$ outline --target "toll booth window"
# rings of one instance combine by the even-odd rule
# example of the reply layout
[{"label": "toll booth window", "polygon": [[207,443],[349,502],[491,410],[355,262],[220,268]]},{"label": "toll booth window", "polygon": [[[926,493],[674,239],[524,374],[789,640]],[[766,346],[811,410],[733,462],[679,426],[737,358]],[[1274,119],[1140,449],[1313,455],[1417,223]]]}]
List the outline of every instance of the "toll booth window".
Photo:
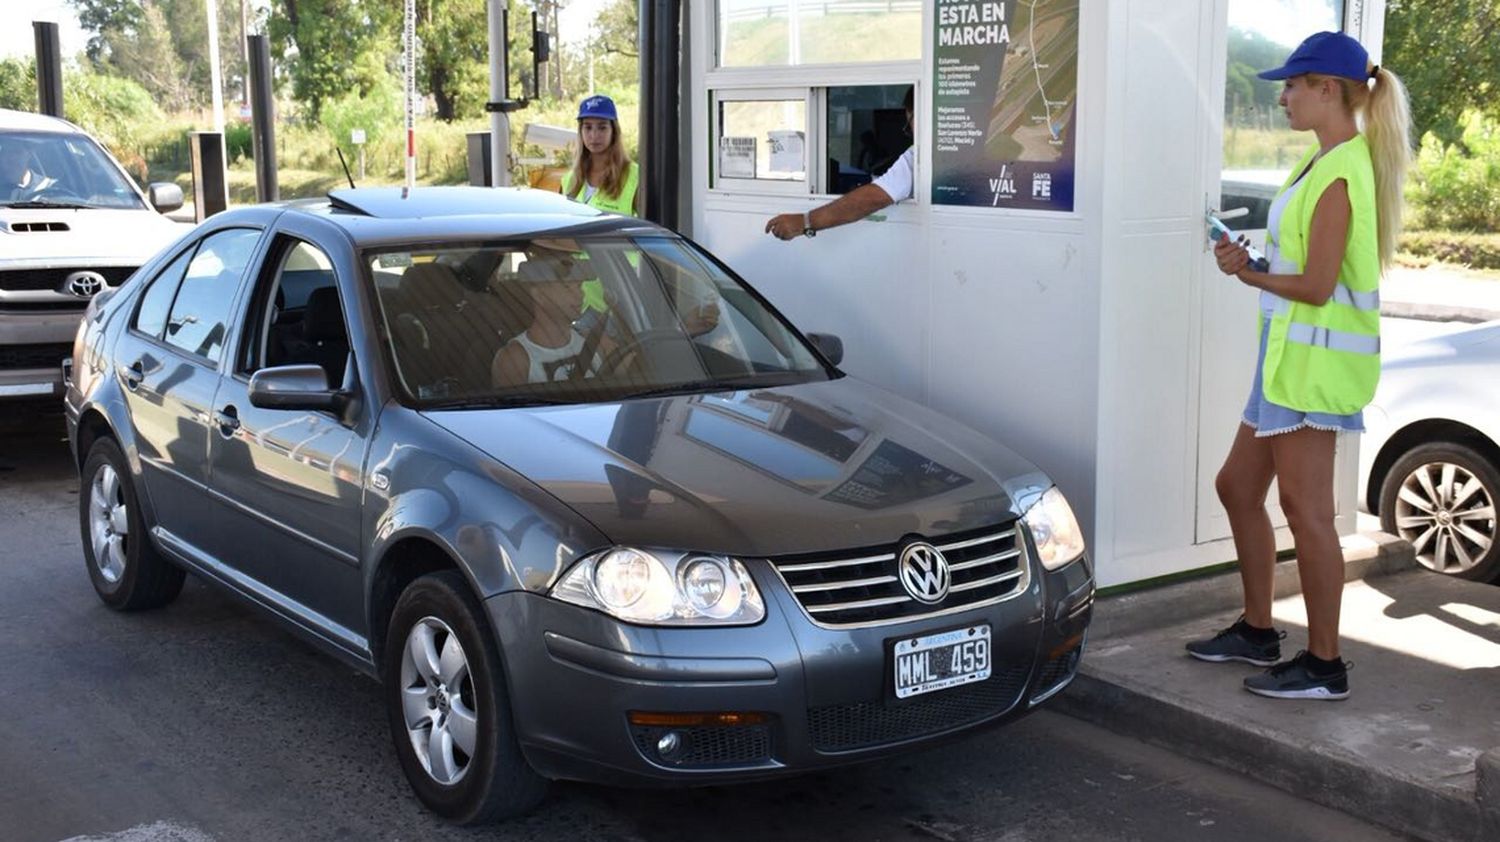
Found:
[{"label": "toll booth window", "polygon": [[821,192],[832,194],[846,193],[884,173],[913,143],[911,129],[907,122],[903,101],[909,85],[827,87],[825,136],[827,160]]},{"label": "toll booth window", "polygon": [[917,60],[921,59],[922,0],[719,0],[717,7],[718,54],[720,67],[753,67]]},{"label": "toll booth window", "polygon": [[808,172],[807,99],[759,99],[755,100],[719,100],[717,119],[718,132],[715,161],[715,187],[729,187],[734,185],[771,184],[801,185],[805,193]]}]

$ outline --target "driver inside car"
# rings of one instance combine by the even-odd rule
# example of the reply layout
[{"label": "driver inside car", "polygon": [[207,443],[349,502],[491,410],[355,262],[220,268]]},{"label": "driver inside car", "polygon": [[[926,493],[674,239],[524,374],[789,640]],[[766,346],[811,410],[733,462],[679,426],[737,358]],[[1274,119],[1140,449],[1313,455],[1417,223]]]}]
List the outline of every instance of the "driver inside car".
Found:
[{"label": "driver inside car", "polygon": [[47,179],[32,168],[32,157],[28,149],[20,142],[13,141],[0,146],[0,201],[19,201],[30,197],[45,188]]},{"label": "driver inside car", "polygon": [[512,338],[496,353],[491,366],[491,381],[497,387],[554,382],[594,375],[601,361],[614,347],[613,340],[602,330],[581,331],[574,325],[583,307],[583,283],[594,278],[588,259],[575,254],[534,252],[505,283],[519,292],[515,305],[530,312],[530,321],[526,329]]}]

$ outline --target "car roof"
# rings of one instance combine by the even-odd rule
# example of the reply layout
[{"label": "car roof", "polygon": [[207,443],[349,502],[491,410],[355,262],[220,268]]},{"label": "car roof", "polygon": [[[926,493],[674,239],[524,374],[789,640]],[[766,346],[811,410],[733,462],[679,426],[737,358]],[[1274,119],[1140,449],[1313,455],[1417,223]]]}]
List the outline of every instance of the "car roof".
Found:
[{"label": "car roof", "polygon": [[[315,216],[342,227],[359,248],[396,247],[413,243],[470,242],[567,231],[573,234],[621,233],[665,235],[668,231],[643,220],[609,214],[548,191],[523,188],[493,188],[458,186],[418,187],[414,189],[379,187],[334,190],[326,198],[289,201],[281,206],[286,214]],[[254,213],[255,207],[229,212],[236,215]]]},{"label": "car roof", "polygon": [[0,108],[0,130],[36,131],[75,134],[83,132],[80,128],[62,119],[46,115]]}]

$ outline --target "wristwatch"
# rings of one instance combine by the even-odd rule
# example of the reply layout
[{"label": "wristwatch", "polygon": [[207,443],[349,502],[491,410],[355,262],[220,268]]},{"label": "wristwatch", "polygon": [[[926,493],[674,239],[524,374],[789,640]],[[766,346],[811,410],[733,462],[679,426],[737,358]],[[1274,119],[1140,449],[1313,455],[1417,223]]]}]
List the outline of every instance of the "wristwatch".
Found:
[{"label": "wristwatch", "polygon": [[816,236],[816,230],[813,228],[810,217],[810,213],[804,213],[803,216],[804,226],[802,232],[805,237],[812,237]]}]

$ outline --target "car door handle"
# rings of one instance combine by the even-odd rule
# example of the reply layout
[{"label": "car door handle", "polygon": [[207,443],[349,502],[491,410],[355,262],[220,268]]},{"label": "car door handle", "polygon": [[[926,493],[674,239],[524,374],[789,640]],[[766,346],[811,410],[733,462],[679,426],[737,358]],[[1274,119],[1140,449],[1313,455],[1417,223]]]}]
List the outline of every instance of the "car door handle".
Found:
[{"label": "car door handle", "polygon": [[234,406],[230,405],[214,413],[214,420],[224,438],[231,438],[241,425],[240,421],[237,416],[237,412]]},{"label": "car door handle", "polygon": [[141,361],[137,361],[127,366],[119,366],[118,373],[128,390],[135,390],[144,379],[144,368]]}]

